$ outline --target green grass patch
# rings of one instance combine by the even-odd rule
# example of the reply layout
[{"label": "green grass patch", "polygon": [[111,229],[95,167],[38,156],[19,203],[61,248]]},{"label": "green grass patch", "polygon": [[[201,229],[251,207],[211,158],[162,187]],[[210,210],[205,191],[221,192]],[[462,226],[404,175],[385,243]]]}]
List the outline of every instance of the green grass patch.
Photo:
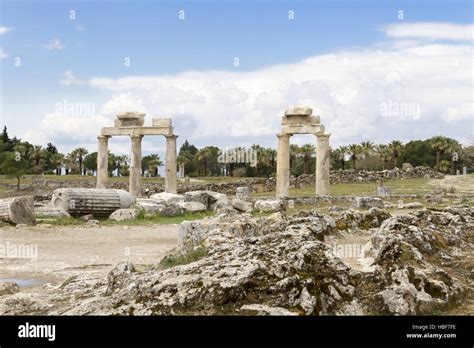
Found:
[{"label": "green grass patch", "polygon": [[[43,223],[47,224],[64,226],[73,225],[82,225],[86,224],[86,221],[76,218],[51,218],[43,217],[44,221],[39,221],[38,219],[37,223]],[[36,218],[41,220],[41,217]]]},{"label": "green grass patch", "polygon": [[[384,183],[385,186],[391,188],[393,194],[397,195],[402,194],[415,194],[420,195],[431,192],[433,191],[433,187],[429,185],[427,179],[419,178],[415,179],[411,179],[391,180]],[[331,196],[352,195],[358,196],[369,195],[375,195],[379,183],[373,183],[361,182],[359,183],[348,183],[334,184],[330,185],[329,192]],[[311,196],[315,195],[315,186],[306,186],[308,187],[296,188],[291,188],[289,191],[290,196],[296,197]],[[274,190],[269,192],[259,193],[255,193],[252,195],[263,197],[272,196],[276,195]]]},{"label": "green grass patch", "polygon": [[160,262],[160,266],[165,269],[194,262],[206,256],[207,256],[207,250],[204,246],[200,246],[191,251],[184,254],[177,253],[168,255]]},{"label": "green grass patch", "polygon": [[210,211],[205,211],[201,212],[188,213],[183,215],[175,216],[160,216],[159,214],[155,215],[143,215],[134,220],[116,221],[105,219],[99,222],[102,225],[119,225],[134,226],[150,224],[179,224],[186,220],[199,220],[210,216],[214,216],[214,212]]},{"label": "green grass patch", "polygon": [[[97,218],[99,221],[99,225],[109,226],[110,225],[135,226],[159,224],[179,224],[186,220],[198,220],[210,216],[214,216],[214,212],[210,211],[188,213],[183,215],[170,217],[157,215],[147,215],[141,210],[136,220],[115,221],[104,218]],[[62,226],[77,225],[86,225],[87,222],[79,218],[51,218],[43,217],[44,221],[38,221],[38,223],[43,223]],[[41,217],[37,218],[41,220]]]}]

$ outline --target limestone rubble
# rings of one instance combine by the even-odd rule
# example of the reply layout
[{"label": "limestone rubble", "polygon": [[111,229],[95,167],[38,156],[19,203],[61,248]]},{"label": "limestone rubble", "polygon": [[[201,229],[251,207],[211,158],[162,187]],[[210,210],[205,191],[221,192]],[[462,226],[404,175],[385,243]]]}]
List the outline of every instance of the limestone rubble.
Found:
[{"label": "limestone rubble", "polygon": [[[187,255],[205,250],[197,261],[170,267],[160,263],[147,270],[138,270],[130,263],[119,263],[110,273],[107,279],[79,277],[52,288],[48,298],[36,298],[27,292],[0,297],[0,314],[57,314],[80,315],[159,315],[163,314],[196,315],[339,315],[388,314],[397,315],[432,314],[459,306],[467,298],[472,298],[472,261],[474,218],[474,207],[464,206],[422,209],[394,216],[376,207],[368,211],[346,210],[325,215],[314,212],[301,212],[291,217],[279,212],[266,217],[253,217],[249,214],[229,215],[183,223],[180,229],[180,243],[175,255]],[[365,252],[371,257],[361,256],[362,261],[371,259],[371,266],[365,270],[354,267],[348,259],[335,253],[331,243],[365,235],[369,243]]]}]

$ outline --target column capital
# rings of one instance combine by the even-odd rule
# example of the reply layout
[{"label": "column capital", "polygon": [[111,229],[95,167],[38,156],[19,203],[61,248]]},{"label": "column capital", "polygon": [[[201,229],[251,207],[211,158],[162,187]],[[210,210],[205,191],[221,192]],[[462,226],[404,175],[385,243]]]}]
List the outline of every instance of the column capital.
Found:
[{"label": "column capital", "polygon": [[169,138],[173,139],[173,138],[175,139],[180,136],[175,134],[171,134],[169,135],[163,135],[167,138]]},{"label": "column capital", "polygon": [[143,135],[137,134],[131,134],[130,137],[132,139],[142,139],[143,137]]},{"label": "column capital", "polygon": [[98,140],[102,140],[111,138],[111,136],[109,135],[101,135],[97,136],[97,138]]},{"label": "column capital", "polygon": [[288,138],[292,136],[294,134],[284,133],[280,133],[276,135],[279,139],[280,138],[288,137]]},{"label": "column capital", "polygon": [[315,133],[314,135],[319,138],[319,137],[323,138],[327,137],[328,139],[331,135],[331,133]]}]

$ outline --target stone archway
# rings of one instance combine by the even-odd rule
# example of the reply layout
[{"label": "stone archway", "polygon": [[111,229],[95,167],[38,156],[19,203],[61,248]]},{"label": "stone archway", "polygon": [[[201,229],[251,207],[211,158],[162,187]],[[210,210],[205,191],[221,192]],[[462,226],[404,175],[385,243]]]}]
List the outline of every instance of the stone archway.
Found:
[{"label": "stone archway", "polygon": [[330,134],[325,133],[325,127],[320,122],[320,117],[312,115],[312,108],[306,107],[294,107],[286,110],[281,122],[282,128],[282,132],[276,135],[278,139],[277,156],[277,172],[276,197],[285,197],[289,195],[290,165],[290,155],[289,151],[290,137],[296,134],[313,134],[317,137],[316,154],[316,167],[315,194],[322,196],[329,194],[330,166],[329,138]]},{"label": "stone archway", "polygon": [[144,120],[145,114],[136,112],[127,112],[117,115],[114,127],[106,127],[102,128],[101,133],[98,137],[97,178],[97,188],[106,188],[108,185],[108,139],[113,136],[129,136],[131,139],[131,163],[130,168],[129,191],[134,197],[141,197],[141,176],[142,138],[147,135],[163,135],[166,139],[166,163],[165,186],[165,192],[173,193],[177,193],[176,160],[176,141],[177,135],[173,134],[173,129],[171,119],[165,118],[152,119],[152,126],[144,126]]}]

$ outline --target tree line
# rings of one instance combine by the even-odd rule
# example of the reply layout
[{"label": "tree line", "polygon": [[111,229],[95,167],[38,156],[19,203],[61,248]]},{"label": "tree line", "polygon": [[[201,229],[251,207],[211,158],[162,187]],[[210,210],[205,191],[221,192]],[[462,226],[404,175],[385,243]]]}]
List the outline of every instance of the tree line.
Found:
[{"label": "tree line", "polygon": [[[471,168],[474,161],[474,145],[464,147],[457,140],[442,136],[436,136],[425,140],[414,140],[404,144],[400,141],[394,140],[387,144],[376,144],[370,141],[364,141],[359,144],[352,144],[331,149],[330,156],[332,169],[351,169],[380,170],[398,167],[407,162],[415,166],[426,166],[434,168],[441,172],[453,174],[464,166]],[[60,153],[55,145],[50,142],[44,146],[31,144],[16,137],[11,138],[5,126],[0,137],[0,174],[20,179],[24,174],[95,175],[97,163],[97,152],[89,153],[84,147],[79,147],[66,154]],[[222,150],[214,146],[196,147],[186,140],[178,152],[177,163],[181,172],[190,177],[227,175],[231,176],[266,177],[275,175],[276,171],[277,151],[273,148],[266,148],[256,144],[249,147],[237,147],[226,150],[235,153],[253,151],[257,159],[256,163],[241,163],[234,161],[223,163],[219,160]],[[290,170],[292,175],[298,176],[302,174],[314,173],[316,164],[315,153],[315,145],[311,144],[298,145],[290,144]],[[126,155],[117,155],[109,152],[109,175],[128,176],[130,167],[130,157]],[[154,177],[159,176],[159,169],[164,164],[158,154],[151,154],[142,158],[142,175]]]}]

